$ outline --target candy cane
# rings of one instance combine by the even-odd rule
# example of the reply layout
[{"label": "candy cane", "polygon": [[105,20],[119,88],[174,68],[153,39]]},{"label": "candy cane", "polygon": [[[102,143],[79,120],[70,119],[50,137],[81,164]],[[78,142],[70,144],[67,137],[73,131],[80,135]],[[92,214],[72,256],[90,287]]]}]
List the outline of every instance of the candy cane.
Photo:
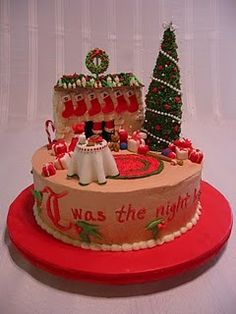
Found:
[{"label": "candy cane", "polygon": [[55,130],[55,127],[52,121],[51,120],[47,120],[45,123],[45,128],[47,135],[48,140],[48,144],[47,146],[48,150],[51,149],[53,141],[52,142],[51,136],[51,132],[49,130],[50,125],[51,125],[51,129],[54,134]]}]

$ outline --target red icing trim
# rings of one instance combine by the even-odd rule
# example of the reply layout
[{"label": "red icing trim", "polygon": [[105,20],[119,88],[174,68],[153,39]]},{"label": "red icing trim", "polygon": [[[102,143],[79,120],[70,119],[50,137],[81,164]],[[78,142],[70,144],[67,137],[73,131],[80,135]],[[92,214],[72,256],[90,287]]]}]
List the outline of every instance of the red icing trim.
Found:
[{"label": "red icing trim", "polygon": [[64,231],[71,229],[72,225],[71,222],[68,226],[64,226],[60,225],[59,220],[60,222],[60,212],[59,208],[58,199],[63,197],[67,195],[69,193],[67,192],[63,192],[58,194],[53,191],[50,187],[45,187],[42,191],[43,194],[48,193],[49,193],[46,203],[47,214],[48,216],[51,220],[55,227],[57,227],[59,230]]}]

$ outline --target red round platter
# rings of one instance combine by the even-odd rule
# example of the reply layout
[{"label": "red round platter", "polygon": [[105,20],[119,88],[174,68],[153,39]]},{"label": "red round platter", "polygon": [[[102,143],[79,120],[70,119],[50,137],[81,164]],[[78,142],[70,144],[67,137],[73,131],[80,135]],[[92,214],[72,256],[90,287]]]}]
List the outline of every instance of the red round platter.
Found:
[{"label": "red round platter", "polygon": [[200,266],[218,253],[221,248],[223,247],[230,235],[233,220],[231,210],[228,202],[220,192],[206,182],[202,182],[202,193],[201,198],[202,208],[202,214],[196,226],[185,234],[171,242],[149,249],[136,251],[122,252],[111,252],[93,251],[70,246],[55,239],[42,230],[35,222],[32,211],[33,201],[32,193],[33,185],[25,189],[14,201],[10,206],[7,221],[8,232],[12,241],[24,256],[32,263],[38,267],[51,273],[73,279],[110,284],[128,284],[144,282],[163,279],[172,276],[188,271]]}]

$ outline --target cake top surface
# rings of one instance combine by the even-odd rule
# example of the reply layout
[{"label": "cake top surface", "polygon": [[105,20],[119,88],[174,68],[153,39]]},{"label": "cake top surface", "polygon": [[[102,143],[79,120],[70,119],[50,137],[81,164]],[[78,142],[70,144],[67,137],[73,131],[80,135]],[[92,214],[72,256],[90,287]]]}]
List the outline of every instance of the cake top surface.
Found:
[{"label": "cake top surface", "polygon": [[[81,186],[78,184],[78,180],[68,180],[66,174],[68,170],[62,170],[57,172],[55,176],[53,176],[46,178],[49,182],[74,189],[84,191],[91,191],[109,193],[115,192],[116,193],[122,192],[137,191],[141,190],[161,187],[162,188],[168,187],[171,185],[176,185],[194,176],[198,176],[201,172],[202,168],[202,164],[193,163],[189,160],[185,160],[183,166],[173,166],[169,163],[165,161],[165,171],[163,171],[157,175],[155,175],[143,178],[131,179],[119,179],[121,180],[113,179],[109,180],[106,185],[99,185],[95,182],[93,182],[87,186]],[[45,146],[36,151],[32,158],[32,163],[35,173],[41,176],[42,165],[49,161],[53,161],[54,157],[49,152]],[[126,151],[122,153],[129,153]]]}]

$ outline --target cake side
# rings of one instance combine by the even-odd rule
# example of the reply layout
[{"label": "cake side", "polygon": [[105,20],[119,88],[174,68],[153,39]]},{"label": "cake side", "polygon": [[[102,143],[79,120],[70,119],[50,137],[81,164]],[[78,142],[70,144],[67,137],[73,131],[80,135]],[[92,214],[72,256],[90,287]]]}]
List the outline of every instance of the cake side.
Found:
[{"label": "cake side", "polygon": [[41,171],[44,162],[54,158],[45,147],[40,149],[34,154],[32,162],[33,166],[34,188],[41,197],[35,204],[34,211],[37,223],[50,234],[63,241],[74,245],[101,250],[124,250],[146,248],[169,241],[190,229],[198,221],[200,210],[199,199],[200,193],[201,165],[186,161],[182,167],[174,167],[166,162],[164,171],[157,175],[133,180],[122,180],[108,179],[106,186],[101,186],[95,183],[85,186],[80,186],[77,180],[67,180],[66,175],[66,170],[58,171],[55,176],[47,177],[42,176]]}]

